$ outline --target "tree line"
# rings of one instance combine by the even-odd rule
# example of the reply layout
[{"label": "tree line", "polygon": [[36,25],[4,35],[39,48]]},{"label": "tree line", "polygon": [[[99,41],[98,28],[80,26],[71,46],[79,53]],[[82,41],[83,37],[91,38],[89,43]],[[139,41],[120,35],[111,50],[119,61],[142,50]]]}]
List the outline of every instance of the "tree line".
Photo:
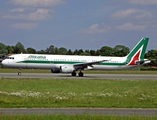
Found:
[{"label": "tree line", "polygon": [[[99,49],[95,50],[87,50],[77,49],[73,51],[70,49],[69,49],[62,47],[58,48],[53,45],[51,45],[44,50],[37,51],[33,48],[29,47],[26,49],[25,49],[23,44],[19,42],[14,46],[6,46],[5,44],[1,43],[0,44],[0,54],[6,54],[6,55],[10,53],[15,54],[25,53],[32,54],[50,54],[67,55],[78,55],[95,56],[117,56],[122,57],[127,55],[130,51],[131,50],[127,47],[123,45],[117,45],[113,48],[108,46],[104,46]],[[148,52],[146,52],[145,57],[147,59],[156,59],[149,64],[152,66],[157,66],[157,50],[148,50]]]}]

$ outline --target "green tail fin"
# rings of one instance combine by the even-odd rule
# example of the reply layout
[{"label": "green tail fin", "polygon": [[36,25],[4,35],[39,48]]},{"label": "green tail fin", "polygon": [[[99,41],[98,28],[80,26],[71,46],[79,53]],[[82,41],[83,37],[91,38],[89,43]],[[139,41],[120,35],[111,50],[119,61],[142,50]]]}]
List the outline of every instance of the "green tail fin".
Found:
[{"label": "green tail fin", "polygon": [[149,39],[150,38],[142,38],[139,42],[127,56],[127,61],[128,65],[137,65],[136,62],[137,61],[144,61],[145,52],[146,50]]}]

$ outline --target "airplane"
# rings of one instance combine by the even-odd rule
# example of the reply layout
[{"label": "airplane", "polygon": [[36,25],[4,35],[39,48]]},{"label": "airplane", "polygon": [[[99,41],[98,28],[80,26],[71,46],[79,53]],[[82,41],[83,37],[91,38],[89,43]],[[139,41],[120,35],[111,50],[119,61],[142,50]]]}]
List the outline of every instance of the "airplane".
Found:
[{"label": "airplane", "polygon": [[124,69],[141,65],[150,63],[152,61],[144,58],[145,53],[149,39],[150,38],[142,38],[139,42],[132,50],[127,56],[121,57],[92,56],[88,56],[68,55],[55,55],[35,54],[17,54],[9,56],[4,60],[2,62],[3,65],[6,66],[13,68],[19,68],[18,76],[19,75],[20,77],[22,68],[43,69],[50,69],[52,73],[71,73],[72,76],[76,76],[77,75],[76,70],[77,71],[80,71],[78,74],[81,78],[85,74],[81,71],[83,70],[117,70]]}]

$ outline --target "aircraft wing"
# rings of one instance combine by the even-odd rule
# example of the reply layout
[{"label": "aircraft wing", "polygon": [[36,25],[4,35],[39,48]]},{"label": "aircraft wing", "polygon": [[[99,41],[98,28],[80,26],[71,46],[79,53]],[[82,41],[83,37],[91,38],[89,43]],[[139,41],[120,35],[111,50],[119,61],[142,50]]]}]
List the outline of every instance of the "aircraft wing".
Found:
[{"label": "aircraft wing", "polygon": [[74,67],[76,70],[81,69],[81,70],[88,67],[88,66],[92,67],[92,65],[97,65],[103,62],[108,61],[110,60],[102,60],[100,61],[90,62],[82,63],[74,64]]}]

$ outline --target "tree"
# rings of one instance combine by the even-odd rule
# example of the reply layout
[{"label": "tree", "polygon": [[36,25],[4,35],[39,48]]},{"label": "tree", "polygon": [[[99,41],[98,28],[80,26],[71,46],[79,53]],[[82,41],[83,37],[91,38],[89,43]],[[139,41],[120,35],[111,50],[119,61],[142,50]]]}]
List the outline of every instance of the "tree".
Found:
[{"label": "tree", "polygon": [[55,54],[59,54],[59,51],[57,47],[55,47],[54,50]]},{"label": "tree", "polygon": [[90,52],[91,56],[95,56],[96,55],[96,51],[94,50],[90,50]]},{"label": "tree", "polygon": [[67,53],[67,55],[73,55],[73,53],[70,48]]},{"label": "tree", "polygon": [[100,54],[103,56],[114,56],[113,52],[113,48],[107,46],[103,46],[100,50]]},{"label": "tree", "polygon": [[90,53],[84,52],[79,55],[86,56],[90,56]]},{"label": "tree", "polygon": [[67,49],[63,47],[59,48],[59,54],[64,55],[68,54],[67,53]]},{"label": "tree", "polygon": [[78,55],[78,51],[77,48],[74,52],[74,55]]},{"label": "tree", "polygon": [[78,51],[78,55],[82,54],[83,53],[85,52],[81,49]]},{"label": "tree", "polygon": [[17,54],[22,53],[26,53],[26,51],[23,45],[21,45],[23,44],[19,42],[15,45],[14,52],[15,53]]},{"label": "tree", "polygon": [[145,55],[145,57],[150,59],[154,59],[155,56],[156,58],[157,54],[157,50],[148,50],[148,51]]},{"label": "tree", "polygon": [[48,47],[45,51],[46,54],[55,54],[55,49],[53,45],[50,45],[49,48]]},{"label": "tree", "polygon": [[113,50],[115,50],[113,52],[114,56],[117,56],[122,57],[127,55],[128,53],[129,55],[130,49],[129,48],[123,45],[116,45]]},{"label": "tree", "polygon": [[42,50],[35,52],[38,54],[46,54],[44,50],[42,48]]},{"label": "tree", "polygon": [[6,48],[9,54],[10,53],[14,53],[15,46],[6,46]]},{"label": "tree", "polygon": [[27,53],[32,54],[36,54],[36,50],[30,47],[26,49],[27,51]]},{"label": "tree", "polygon": [[0,54],[8,54],[8,52],[5,45],[2,43],[0,43]]},{"label": "tree", "polygon": [[152,62],[148,65],[153,66],[157,66],[157,50],[150,50],[145,54],[145,58],[146,58],[151,60],[152,59],[156,59],[151,61]]},{"label": "tree", "polygon": [[96,56],[100,56],[101,54],[100,50],[97,50],[95,53]]}]

